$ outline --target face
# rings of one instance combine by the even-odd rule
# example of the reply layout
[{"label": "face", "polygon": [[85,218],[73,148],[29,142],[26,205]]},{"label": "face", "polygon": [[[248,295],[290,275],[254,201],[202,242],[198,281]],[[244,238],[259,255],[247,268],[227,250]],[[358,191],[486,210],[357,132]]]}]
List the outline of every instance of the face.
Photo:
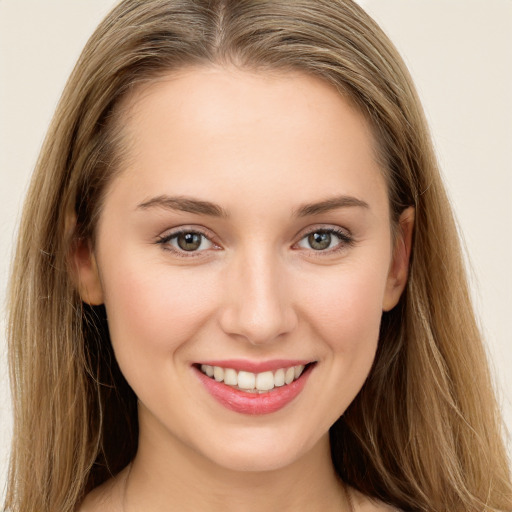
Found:
[{"label": "face", "polygon": [[139,398],[141,444],[171,445],[226,468],[248,470],[277,469],[305,457],[327,441],[329,428],[358,394],[374,360],[382,312],[396,305],[405,282],[408,246],[407,234],[394,245],[385,180],[375,158],[373,136],[363,117],[336,90],[318,79],[298,73],[268,74],[213,67],[186,69],[138,91],[130,98],[123,128],[130,154],[107,190],[93,251],[77,258],[82,298],[91,303],[105,303],[114,350],[123,373]]}]

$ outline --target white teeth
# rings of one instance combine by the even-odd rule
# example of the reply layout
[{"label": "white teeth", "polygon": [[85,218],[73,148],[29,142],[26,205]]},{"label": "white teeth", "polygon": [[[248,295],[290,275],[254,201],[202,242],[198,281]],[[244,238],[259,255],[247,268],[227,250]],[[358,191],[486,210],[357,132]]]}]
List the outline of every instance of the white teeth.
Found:
[{"label": "white teeth", "polygon": [[224,370],[224,383],[228,385],[237,386],[238,382],[238,375],[236,371],[233,369],[229,368]]},{"label": "white teeth", "polygon": [[255,388],[256,379],[256,375],[253,373],[242,371],[241,370],[238,374],[238,387],[242,389],[250,390]]},{"label": "white teeth", "polygon": [[214,375],[213,375],[216,381],[220,382],[224,380],[224,369],[220,367],[216,366],[212,369],[214,369]]},{"label": "white teeth", "polygon": [[293,367],[277,369],[275,372],[267,371],[256,374],[251,372],[243,371],[237,371],[231,368],[223,368],[218,366],[204,365],[201,365],[201,371],[209,377],[230,386],[238,387],[238,389],[250,392],[267,392],[271,390],[275,387],[280,387],[290,384],[301,376],[305,367],[304,365],[297,365]]},{"label": "white teeth", "polygon": [[207,376],[212,377],[213,377],[214,373],[214,371],[213,366],[207,365],[203,365],[202,364],[201,369]]},{"label": "white teeth", "polygon": [[292,381],[293,383],[295,373],[294,371],[294,367],[291,367],[287,369],[285,375],[285,384],[289,385]]},{"label": "white teeth", "polygon": [[274,376],[274,384],[276,387],[280,387],[284,385],[285,383],[285,371],[284,369],[281,369],[277,370]]},{"label": "white teeth", "polygon": [[274,374],[270,371],[257,374],[256,379],[256,388],[260,391],[266,391],[270,390],[274,388]]}]

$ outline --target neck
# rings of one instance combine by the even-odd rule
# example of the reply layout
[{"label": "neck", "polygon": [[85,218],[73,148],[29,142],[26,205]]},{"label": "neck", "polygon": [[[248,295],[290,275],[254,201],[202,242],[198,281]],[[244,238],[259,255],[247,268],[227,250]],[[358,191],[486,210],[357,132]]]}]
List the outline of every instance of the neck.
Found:
[{"label": "neck", "polygon": [[349,511],[350,507],[342,484],[335,473],[331,460],[328,436],[323,437],[307,454],[284,467],[263,471],[237,471],[223,467],[208,459],[173,437],[164,443],[161,435],[151,428],[149,433],[141,425],[139,449],[125,481],[124,498],[124,512],[143,510],[150,512],[166,512],[170,510],[199,510],[207,512],[256,511],[276,512],[321,510],[326,511]]}]

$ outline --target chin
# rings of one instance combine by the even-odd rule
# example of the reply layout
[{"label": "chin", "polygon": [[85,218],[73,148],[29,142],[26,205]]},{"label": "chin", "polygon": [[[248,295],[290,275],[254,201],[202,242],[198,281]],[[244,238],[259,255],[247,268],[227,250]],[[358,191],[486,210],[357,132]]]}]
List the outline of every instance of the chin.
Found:
[{"label": "chin", "polygon": [[238,472],[269,472],[279,470],[293,464],[297,458],[297,454],[269,453],[263,453],[259,451],[256,453],[250,452],[241,453],[239,451],[235,453],[230,452],[229,456],[221,456],[215,457],[214,461],[219,466],[227,470]]},{"label": "chin", "polygon": [[[249,434],[241,435],[239,439],[233,439],[228,443],[217,446],[210,444],[207,450],[203,452],[203,456],[207,458],[217,465],[227,470],[239,472],[266,472],[279,470],[292,465],[304,457],[313,453],[318,449],[323,450],[324,438],[318,441],[292,439],[287,431],[285,436],[269,436],[265,438],[259,433],[253,436]],[[325,437],[326,446],[328,447],[328,433]]]}]

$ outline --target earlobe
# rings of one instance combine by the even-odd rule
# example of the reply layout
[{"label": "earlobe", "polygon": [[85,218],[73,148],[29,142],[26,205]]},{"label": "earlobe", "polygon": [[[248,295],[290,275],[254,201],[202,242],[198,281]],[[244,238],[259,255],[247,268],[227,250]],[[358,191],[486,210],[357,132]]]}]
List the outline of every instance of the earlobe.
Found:
[{"label": "earlobe", "polygon": [[80,296],[83,302],[93,305],[99,305],[104,303],[102,287],[98,269],[96,259],[89,240],[80,239],[75,241],[72,247],[70,257],[73,277]]},{"label": "earlobe", "polygon": [[393,256],[388,275],[383,303],[382,307],[383,311],[388,311],[395,307],[398,302],[407,282],[414,227],[415,209],[411,206],[404,210],[400,216],[398,226],[398,231],[393,252]]}]

